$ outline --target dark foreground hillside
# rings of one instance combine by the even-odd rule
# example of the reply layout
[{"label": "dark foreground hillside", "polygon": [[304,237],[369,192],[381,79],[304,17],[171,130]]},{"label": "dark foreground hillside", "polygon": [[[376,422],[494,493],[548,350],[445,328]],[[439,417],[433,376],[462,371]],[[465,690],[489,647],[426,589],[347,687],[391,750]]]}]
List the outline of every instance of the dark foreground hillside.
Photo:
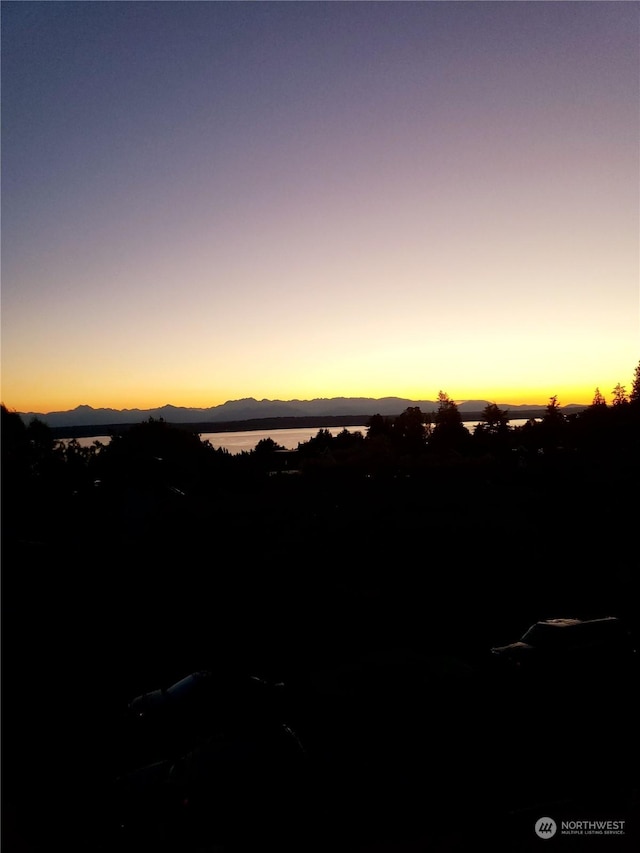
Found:
[{"label": "dark foreground hillside", "polygon": [[[533,621],[559,617],[621,617],[637,639],[640,625],[637,596],[637,462],[617,460],[586,465],[562,458],[533,469],[510,471],[452,464],[419,472],[366,478],[332,469],[305,475],[250,476],[226,480],[205,494],[157,503],[135,492],[116,502],[99,497],[35,506],[27,524],[5,525],[3,540],[3,849],[9,851],[155,849],[397,851],[473,851],[490,836],[491,848],[525,852],[545,843],[559,850],[627,850],[638,844],[637,664],[561,672],[530,682],[497,675],[489,665],[489,648],[516,640]],[[268,782],[247,794],[243,781],[233,802],[211,800],[205,811],[210,822],[195,835],[158,832],[157,819],[142,820],[133,838],[119,835],[112,782],[133,764],[121,717],[129,699],[199,670],[256,675],[286,684],[283,715],[300,738],[306,758],[281,799]],[[547,812],[554,818],[625,820],[625,836],[537,838],[531,826]]]}]

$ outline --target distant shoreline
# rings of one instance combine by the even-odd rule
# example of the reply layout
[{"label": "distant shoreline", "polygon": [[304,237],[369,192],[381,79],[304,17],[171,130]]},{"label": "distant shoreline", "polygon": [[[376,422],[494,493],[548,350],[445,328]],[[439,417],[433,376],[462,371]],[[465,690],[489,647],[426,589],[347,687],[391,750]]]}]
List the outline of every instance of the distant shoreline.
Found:
[{"label": "distant shoreline", "polygon": [[[366,424],[376,413],[357,415],[311,416],[290,416],[258,418],[236,421],[211,421],[192,423],[166,421],[170,425],[193,433],[240,432],[245,431],[305,428],[346,427]],[[62,427],[51,427],[52,436],[56,439],[88,438],[94,436],[115,435],[125,433],[138,424],[135,423],[78,425]],[[512,419],[540,418],[544,412],[543,408],[517,411]],[[482,412],[460,412],[463,422],[482,420]]]}]

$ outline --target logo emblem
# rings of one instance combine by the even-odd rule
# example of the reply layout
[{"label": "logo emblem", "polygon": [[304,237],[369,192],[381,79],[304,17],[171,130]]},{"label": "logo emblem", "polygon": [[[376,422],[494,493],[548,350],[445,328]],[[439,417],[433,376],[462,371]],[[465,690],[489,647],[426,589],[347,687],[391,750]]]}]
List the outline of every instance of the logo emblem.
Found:
[{"label": "logo emblem", "polygon": [[557,827],[556,823],[551,817],[541,817],[536,821],[535,828],[535,832],[540,838],[547,839],[551,838],[556,833]]}]

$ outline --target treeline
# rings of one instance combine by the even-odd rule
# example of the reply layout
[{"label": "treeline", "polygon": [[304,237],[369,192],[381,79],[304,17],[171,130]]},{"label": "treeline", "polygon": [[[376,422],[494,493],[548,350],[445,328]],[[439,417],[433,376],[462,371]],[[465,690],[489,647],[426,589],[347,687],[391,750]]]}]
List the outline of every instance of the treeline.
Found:
[{"label": "treeline", "polygon": [[640,410],[640,363],[636,369],[630,394],[619,383],[613,391],[610,405],[597,387],[591,405],[576,414],[564,414],[556,396],[551,397],[541,417],[531,418],[524,426],[510,427],[511,412],[492,403],[485,407],[472,431],[468,430],[455,402],[445,392],[439,391],[437,412],[425,413],[418,407],[409,407],[397,417],[375,415],[368,420],[366,434],[344,430],[334,436],[326,425],[293,453],[288,453],[271,438],[262,439],[253,450],[233,455],[224,449],[216,449],[193,430],[151,418],[122,431],[112,428],[108,445],[97,440],[90,446],[81,445],[76,439],[58,440],[56,431],[35,417],[26,426],[19,414],[2,405],[2,469],[4,497],[9,501],[24,488],[54,487],[61,495],[116,483],[122,486],[144,483],[151,487],[163,484],[181,492],[203,489],[214,477],[294,470],[301,473],[339,467],[354,468],[366,474],[387,473],[433,464],[452,463],[468,460],[504,461],[505,455],[520,466],[537,457],[580,452],[586,454],[636,445]]},{"label": "treeline", "polygon": [[[630,393],[618,385],[609,404],[597,390],[590,407],[567,416],[553,396],[540,418],[512,428],[509,413],[490,403],[472,432],[465,427],[455,402],[442,391],[434,414],[412,406],[393,419],[374,414],[363,433],[322,429],[292,452],[265,438],[251,451],[235,455],[163,420],[148,420],[112,437],[108,444],[56,440],[50,428],[36,418],[26,425],[18,414],[2,405],[2,546],[6,695],[12,699],[4,718],[30,728],[26,761],[22,743],[13,761],[30,793],[35,777],[31,770],[45,748],[75,740],[84,755],[104,744],[105,721],[121,701],[195,671],[224,664],[287,677],[396,649],[475,659],[496,643],[509,642],[540,618],[620,616],[637,636],[640,628],[637,600],[637,489],[640,472],[640,363]],[[54,768],[69,765],[67,752],[44,764]],[[43,727],[42,703],[48,696],[48,725]]]},{"label": "treeline", "polygon": [[36,417],[26,426],[19,415],[2,404],[2,459],[3,535],[31,538],[48,535],[55,526],[73,526],[74,513],[116,512],[131,526],[150,517],[204,511],[212,504],[224,505],[225,496],[288,477],[308,484],[348,478],[351,482],[411,477],[441,485],[466,480],[466,484],[500,482],[513,486],[553,469],[624,482],[638,474],[640,454],[640,368],[638,364],[629,394],[621,384],[613,390],[610,404],[596,388],[592,404],[577,414],[564,415],[557,397],[551,397],[541,417],[516,427],[510,426],[510,413],[494,404],[487,405],[472,432],[467,429],[455,402],[444,392],[439,392],[437,412],[424,414],[419,407],[409,407],[397,417],[372,416],[364,433],[345,430],[334,436],[325,427],[294,451],[286,451],[270,438],[261,440],[254,450],[233,455],[223,449],[216,449],[199,435],[161,420],[150,419],[114,435],[106,445],[97,441],[87,448],[76,440],[58,441],[50,428]]}]

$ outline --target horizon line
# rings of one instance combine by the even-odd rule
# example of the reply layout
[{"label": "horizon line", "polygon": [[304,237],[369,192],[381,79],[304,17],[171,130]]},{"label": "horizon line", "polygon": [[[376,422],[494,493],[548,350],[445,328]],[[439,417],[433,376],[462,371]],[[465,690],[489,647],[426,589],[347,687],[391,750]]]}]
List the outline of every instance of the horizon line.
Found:
[{"label": "horizon line", "polygon": [[[27,410],[12,409],[20,415],[50,415],[77,411],[79,409],[90,409],[94,411],[139,412],[157,411],[167,408],[203,411],[220,408],[229,403],[240,403],[244,401],[252,401],[258,403],[308,403],[316,401],[349,400],[363,400],[380,401],[396,399],[410,403],[422,403],[427,402],[437,406],[439,401],[404,397],[393,395],[386,395],[377,397],[365,396],[351,396],[340,395],[329,397],[310,397],[272,398],[242,397],[226,400],[222,403],[207,406],[189,405],[178,405],[168,402],[161,405],[154,405],[143,408],[138,406],[120,408],[106,405],[95,406],[88,403],[81,403],[69,408],[51,409],[47,411],[33,409]],[[544,403],[498,403],[492,399],[472,397],[451,400],[457,405],[476,402],[486,404],[495,404],[502,408],[546,408],[553,397],[558,395],[550,395]],[[582,407],[588,407],[591,403],[577,402],[572,402],[565,404],[559,403],[561,409],[575,406]],[[10,412],[11,410],[3,401],[2,403]]]}]

